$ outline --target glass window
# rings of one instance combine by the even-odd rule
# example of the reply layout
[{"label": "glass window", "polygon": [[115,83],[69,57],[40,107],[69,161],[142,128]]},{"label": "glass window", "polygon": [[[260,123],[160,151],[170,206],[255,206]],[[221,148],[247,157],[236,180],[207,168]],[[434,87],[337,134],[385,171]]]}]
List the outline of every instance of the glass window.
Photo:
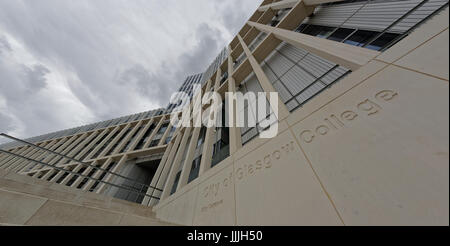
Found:
[{"label": "glass window", "polygon": [[162,134],[165,133],[166,129],[167,131],[168,123],[166,123],[162,125],[158,132],[158,134]]},{"label": "glass window", "polygon": [[149,147],[153,147],[157,146],[160,140],[161,139],[156,139],[158,140],[154,140],[150,143]]},{"label": "glass window", "polygon": [[389,44],[401,34],[387,33],[385,33],[379,37],[375,40],[366,46],[366,48],[374,50],[380,50],[387,46]]},{"label": "glass window", "polygon": [[332,27],[327,27],[323,26],[309,25],[303,32],[303,33],[314,36],[325,38],[336,28]]},{"label": "glass window", "polygon": [[177,188],[181,173],[181,169],[176,175],[173,186],[172,187],[170,195],[171,193],[171,195],[175,193]]},{"label": "glass window", "polygon": [[354,30],[355,29],[340,28],[337,30],[328,37],[328,39],[335,41],[340,42],[347,38]]},{"label": "glass window", "polygon": [[206,132],[207,128],[204,126],[203,125],[200,131],[198,140],[197,145],[198,148],[202,143],[203,145],[204,139],[205,141]]},{"label": "glass window", "polygon": [[309,25],[307,24],[301,24],[297,29],[296,31],[298,32],[302,32],[303,34],[303,30]]},{"label": "glass window", "polygon": [[200,165],[201,161],[202,155],[201,155],[193,161],[191,169],[188,180],[188,184],[189,183],[197,178],[199,174]]},{"label": "glass window", "polygon": [[377,32],[360,30],[351,35],[346,41],[345,39],[344,43],[345,43],[356,46],[363,46],[374,37],[379,33]]}]

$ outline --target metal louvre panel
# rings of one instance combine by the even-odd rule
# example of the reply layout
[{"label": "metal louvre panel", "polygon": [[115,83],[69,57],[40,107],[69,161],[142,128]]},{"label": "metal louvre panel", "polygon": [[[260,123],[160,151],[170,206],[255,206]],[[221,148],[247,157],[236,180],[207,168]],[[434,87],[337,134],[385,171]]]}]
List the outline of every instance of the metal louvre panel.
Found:
[{"label": "metal louvre panel", "polygon": [[330,62],[320,57],[310,53],[303,59],[297,64],[301,66],[301,67],[312,74],[316,77],[320,77],[322,76],[335,66],[336,64]]},{"label": "metal louvre panel", "polygon": [[257,135],[258,135],[258,133],[256,129],[257,128],[253,128],[253,129],[246,133],[247,134],[242,135],[242,140],[243,144],[247,143],[250,140]]},{"label": "metal louvre panel", "polygon": [[244,108],[241,110],[239,110],[239,115],[244,115],[244,125],[245,126],[241,127],[241,132],[242,134],[248,131],[251,127],[248,127],[248,122],[252,120],[253,120],[254,122],[255,118],[251,116],[253,116],[253,113],[250,109],[250,114],[247,112],[249,112],[248,105],[247,103]]},{"label": "metal louvre panel", "polygon": [[281,80],[286,87],[287,87],[291,94],[295,95],[305,88],[310,84],[316,80],[314,77],[301,68],[297,66],[295,66],[287,72],[282,78],[281,76]]},{"label": "metal louvre panel", "polygon": [[308,24],[321,25],[330,26],[334,26],[336,27],[341,25],[358,10],[367,3],[364,2],[360,3],[354,3],[334,5],[324,6],[317,7],[315,11],[315,15],[313,18],[309,18],[306,22]]},{"label": "metal louvre panel", "polygon": [[272,83],[273,84],[278,78],[272,71],[266,63],[265,62],[262,66],[263,71],[269,80],[271,84]]},{"label": "metal louvre panel", "polygon": [[294,66],[294,63],[279,53],[277,53],[268,60],[267,63],[273,71],[278,77],[280,77],[284,74],[291,68]]},{"label": "metal louvre panel", "polygon": [[299,103],[295,100],[291,100],[290,102],[286,104],[287,107],[289,111],[292,111],[299,106]]},{"label": "metal louvre panel", "polygon": [[322,78],[321,79],[322,81],[328,85],[334,82],[344,75],[344,74],[348,72],[349,70],[341,66],[338,67],[331,71]]},{"label": "metal louvre panel", "polygon": [[318,81],[312,85],[299,95],[296,98],[301,104],[305,102],[316,94],[326,86],[319,81]]},{"label": "metal louvre panel", "polygon": [[294,46],[284,43],[281,47],[277,49],[280,53],[292,60],[292,61],[296,63],[305,57],[308,53],[306,50],[298,48]]},{"label": "metal louvre panel", "polygon": [[273,85],[275,89],[279,94],[284,104],[285,103],[290,99],[293,97],[292,96],[289,92],[281,83],[279,80],[274,83],[273,84]]},{"label": "metal louvre panel", "polygon": [[427,17],[433,13],[441,7],[448,3],[448,1],[442,0],[429,0],[421,6],[415,10],[399,22],[389,29],[390,32],[405,32]]},{"label": "metal louvre panel", "polygon": [[253,75],[250,79],[245,82],[245,85],[248,91],[251,91],[255,93],[259,92],[263,92],[263,91],[262,87],[261,87],[259,82],[254,74]]},{"label": "metal louvre panel", "polygon": [[342,25],[342,27],[351,28],[357,28],[366,30],[370,30],[381,31],[385,29],[404,15],[409,11],[418,5],[423,0],[408,0],[406,1],[383,1],[369,2],[362,8],[358,11]]}]

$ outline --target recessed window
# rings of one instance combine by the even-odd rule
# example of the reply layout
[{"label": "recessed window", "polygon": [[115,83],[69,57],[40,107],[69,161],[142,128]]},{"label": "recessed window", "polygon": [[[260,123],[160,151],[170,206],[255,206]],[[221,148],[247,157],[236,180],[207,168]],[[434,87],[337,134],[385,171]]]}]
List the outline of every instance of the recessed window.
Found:
[{"label": "recessed window", "polygon": [[340,28],[337,30],[328,37],[328,39],[333,40],[339,42],[340,42],[347,38],[354,30],[355,29],[342,28]]},{"label": "recessed window", "polygon": [[388,45],[395,39],[399,36],[400,36],[400,34],[390,33],[385,33],[379,37],[375,40],[366,46],[366,48],[374,50],[378,50],[377,51],[382,49]]},{"label": "recessed window", "polygon": [[356,46],[363,46],[374,37],[379,33],[377,32],[360,30],[351,35],[346,41],[345,39],[344,43],[345,43]]},{"label": "recessed window", "polygon": [[322,38],[326,38],[329,34],[333,32],[335,28],[333,27],[318,26],[314,25],[310,25],[302,32],[309,35],[320,37]]}]

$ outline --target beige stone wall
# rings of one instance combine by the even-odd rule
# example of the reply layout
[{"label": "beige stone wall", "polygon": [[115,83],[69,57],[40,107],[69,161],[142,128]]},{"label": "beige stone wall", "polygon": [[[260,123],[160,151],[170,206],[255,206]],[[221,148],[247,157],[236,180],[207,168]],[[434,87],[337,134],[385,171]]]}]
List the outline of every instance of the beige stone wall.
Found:
[{"label": "beige stone wall", "polygon": [[413,33],[298,109],[281,122],[278,137],[269,140],[254,139],[218,165],[206,171],[198,178],[159,203],[154,209],[159,219],[186,225],[449,225],[449,131],[448,36],[448,8],[421,26]]},{"label": "beige stone wall", "polygon": [[0,225],[22,225],[45,226],[53,225],[66,226],[84,226],[93,225],[116,226],[120,225],[125,226],[162,226],[173,225],[156,219],[150,207],[143,206],[106,196],[78,190],[62,185],[44,181],[30,177],[17,174],[11,171],[7,171],[0,169]]}]

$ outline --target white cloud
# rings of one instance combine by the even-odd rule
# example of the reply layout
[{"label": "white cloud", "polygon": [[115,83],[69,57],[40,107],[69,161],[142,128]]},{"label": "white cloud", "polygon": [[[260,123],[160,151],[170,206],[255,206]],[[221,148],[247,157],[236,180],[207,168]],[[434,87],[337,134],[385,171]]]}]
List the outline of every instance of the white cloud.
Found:
[{"label": "white cloud", "polygon": [[236,0],[221,1],[217,0],[168,0],[164,1],[150,0],[80,0],[76,1],[46,0],[0,0],[0,103],[0,130],[15,134],[21,137],[27,137],[138,112],[166,106],[170,95],[182,82],[185,77],[194,73],[203,72],[218,53],[231,39],[263,0],[240,1]]}]

